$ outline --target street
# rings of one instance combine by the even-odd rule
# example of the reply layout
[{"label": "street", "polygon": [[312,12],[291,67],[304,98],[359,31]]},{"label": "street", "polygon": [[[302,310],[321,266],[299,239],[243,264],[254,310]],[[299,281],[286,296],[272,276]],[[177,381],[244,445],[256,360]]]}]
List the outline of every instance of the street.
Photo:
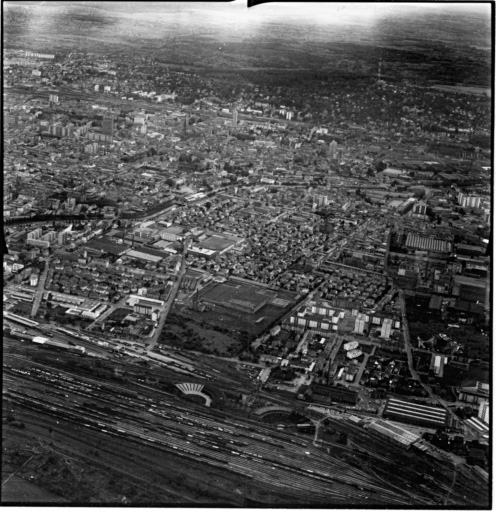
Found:
[{"label": "street", "polygon": [[35,318],[42,300],[43,294],[45,290],[45,286],[48,275],[50,260],[48,256],[45,260],[45,266],[43,272],[40,276],[38,283],[34,301],[33,300],[33,305],[31,315],[32,318]]},{"label": "street", "polygon": [[156,345],[164,327],[167,317],[174,302],[186,269],[186,256],[190,241],[187,237],[184,241],[182,257],[180,270],[176,282],[175,282],[168,299],[161,313],[155,332],[151,338],[148,348],[148,352],[152,352]]}]

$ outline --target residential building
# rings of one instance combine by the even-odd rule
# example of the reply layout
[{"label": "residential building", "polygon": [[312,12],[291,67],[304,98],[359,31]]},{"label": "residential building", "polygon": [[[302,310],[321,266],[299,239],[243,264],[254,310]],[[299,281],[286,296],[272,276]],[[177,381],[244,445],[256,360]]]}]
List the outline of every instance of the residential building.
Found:
[{"label": "residential building", "polygon": [[486,423],[489,424],[490,416],[490,406],[489,402],[487,400],[483,401],[479,404],[479,406],[478,417]]}]

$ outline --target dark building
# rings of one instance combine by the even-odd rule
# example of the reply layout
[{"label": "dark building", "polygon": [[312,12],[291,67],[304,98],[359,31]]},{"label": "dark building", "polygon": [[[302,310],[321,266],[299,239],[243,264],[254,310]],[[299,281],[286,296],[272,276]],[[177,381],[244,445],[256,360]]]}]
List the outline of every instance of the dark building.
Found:
[{"label": "dark building", "polygon": [[112,115],[105,115],[103,119],[102,128],[102,133],[111,137],[113,137],[113,124],[114,120]]},{"label": "dark building", "polygon": [[347,388],[314,384],[311,389],[312,393],[310,400],[323,403],[328,403],[331,401],[348,403],[354,405],[356,405],[358,401],[358,394],[357,392]]}]

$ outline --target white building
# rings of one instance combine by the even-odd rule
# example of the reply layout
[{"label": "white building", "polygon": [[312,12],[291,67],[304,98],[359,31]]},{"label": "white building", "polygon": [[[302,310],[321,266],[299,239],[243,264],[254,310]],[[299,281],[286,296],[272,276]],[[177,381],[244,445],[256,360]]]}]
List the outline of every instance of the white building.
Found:
[{"label": "white building", "polygon": [[458,201],[460,205],[464,208],[479,208],[481,204],[481,197],[479,196],[465,194],[461,192],[460,192],[458,196]]},{"label": "white building", "polygon": [[381,330],[381,338],[388,340],[390,338],[393,321],[391,320],[393,319],[385,318],[382,325]]},{"label": "white building", "polygon": [[354,333],[363,335],[366,323],[366,317],[363,313],[359,313],[357,316],[355,323]]},{"label": "white building", "polygon": [[488,401],[482,401],[479,406],[478,417],[483,421],[488,424],[489,424],[490,418],[490,405]]}]

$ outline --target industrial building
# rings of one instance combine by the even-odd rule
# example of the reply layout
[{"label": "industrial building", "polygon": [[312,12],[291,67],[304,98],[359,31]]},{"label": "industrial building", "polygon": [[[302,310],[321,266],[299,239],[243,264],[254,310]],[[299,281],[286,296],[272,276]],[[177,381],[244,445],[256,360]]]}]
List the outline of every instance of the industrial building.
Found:
[{"label": "industrial building", "polygon": [[474,302],[478,301],[484,303],[486,294],[486,288],[489,282],[485,279],[478,279],[466,276],[456,275],[453,281],[453,287],[452,294],[463,299]]},{"label": "industrial building", "polygon": [[418,403],[395,398],[389,398],[386,403],[383,413],[383,417],[395,421],[435,428],[445,426],[448,421],[448,412],[443,408],[423,403]]},{"label": "industrial building", "polygon": [[452,248],[452,244],[450,241],[417,235],[412,233],[408,233],[405,245],[408,248],[432,252],[441,253],[451,253]]},{"label": "industrial building", "polygon": [[348,403],[352,405],[356,405],[358,401],[358,392],[355,391],[348,388],[333,386],[328,386],[317,384],[313,384],[309,390],[305,393],[309,397],[310,401],[323,403],[340,402]]},{"label": "industrial building", "polygon": [[420,436],[404,429],[387,421],[377,420],[368,424],[368,429],[373,431],[388,439],[396,444],[409,448],[414,443],[420,440]]}]

